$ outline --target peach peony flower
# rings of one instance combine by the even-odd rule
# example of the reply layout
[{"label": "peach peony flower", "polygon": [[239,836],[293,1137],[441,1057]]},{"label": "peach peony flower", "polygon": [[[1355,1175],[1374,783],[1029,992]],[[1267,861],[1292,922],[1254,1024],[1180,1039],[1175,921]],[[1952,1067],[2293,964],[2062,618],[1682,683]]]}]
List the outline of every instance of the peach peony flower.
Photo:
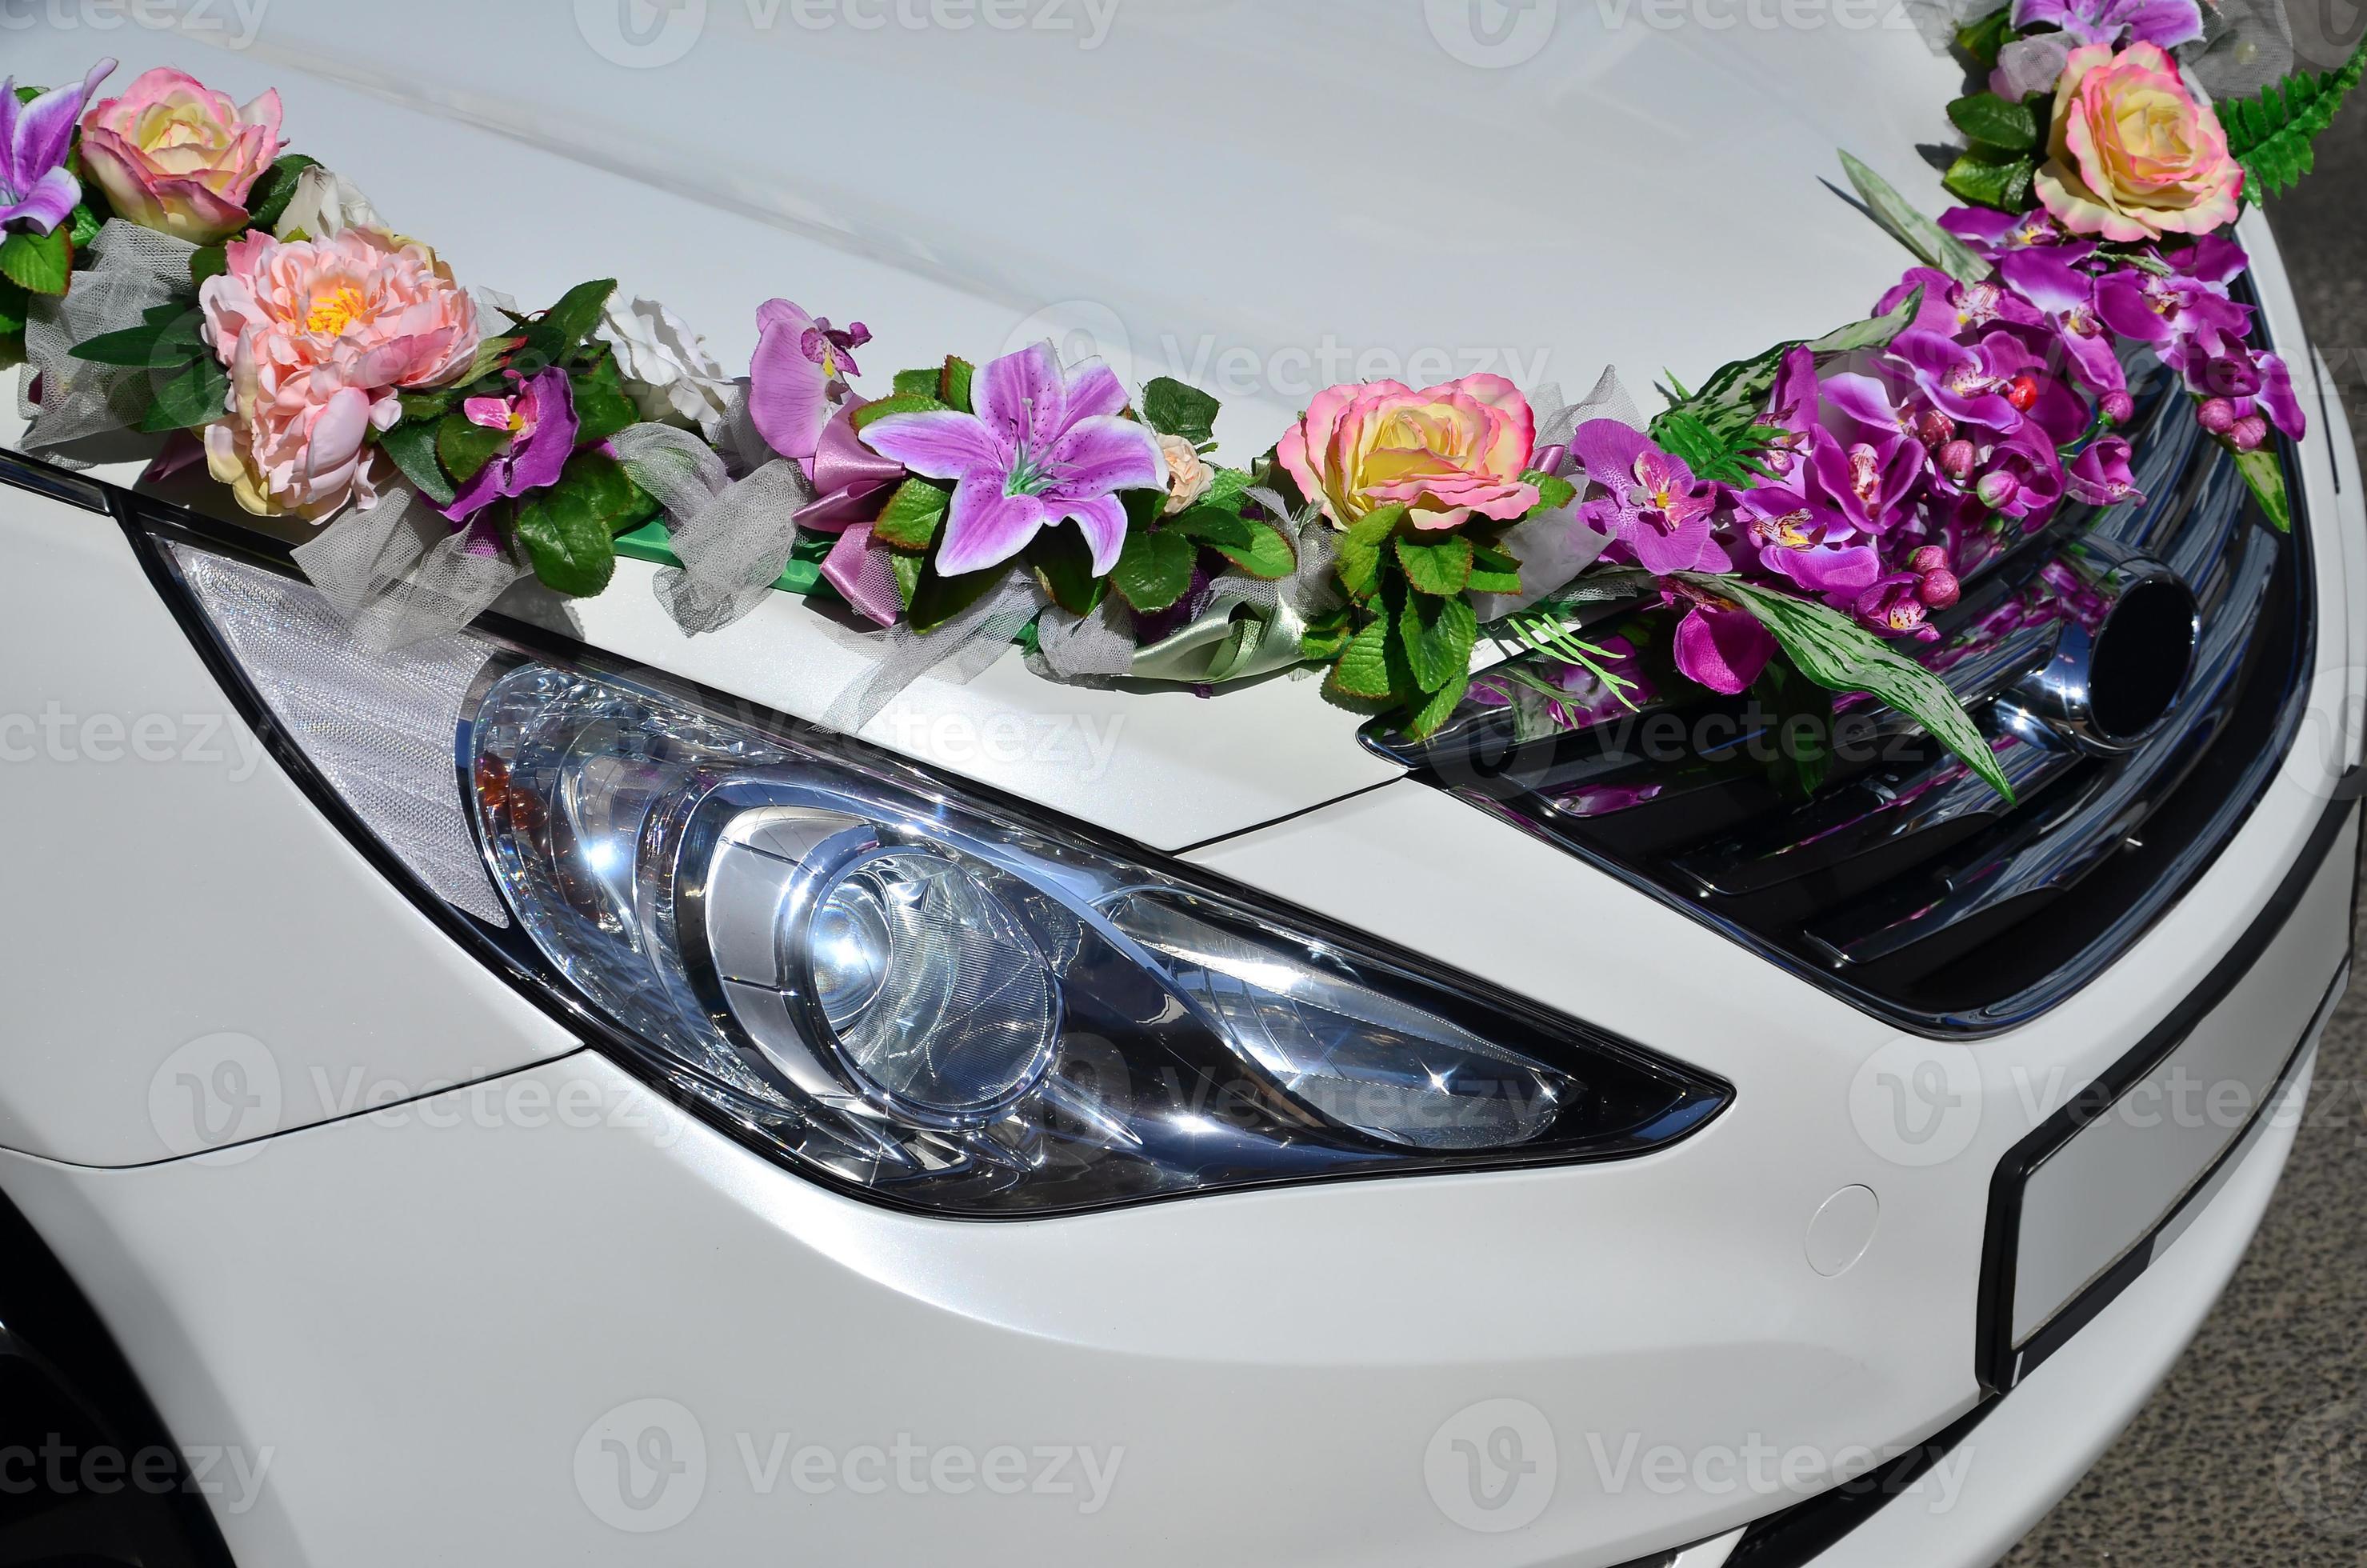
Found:
[{"label": "peach peony flower", "polygon": [[2214,113],[2191,95],[2172,61],[2153,44],[2133,43],[2116,53],[2108,44],[2086,45],[2071,51],[2058,83],[2046,161],[2035,178],[2035,189],[2047,210],[2073,233],[2121,243],[2150,242],[2166,233],[2207,234],[2236,219],[2244,176]]},{"label": "peach peony flower", "polygon": [[1512,383],[1493,375],[1476,375],[1418,392],[1392,381],[1338,386],[1319,393],[1303,417],[1282,439],[1276,455],[1302,491],[1335,526],[1345,528],[1378,507],[1402,502],[1420,529],[1457,528],[1475,513],[1501,520],[1514,520],[1537,506],[1539,491],[1522,478],[1534,452],[1535,419],[1531,406]]},{"label": "peach peony flower", "polygon": [[374,504],[366,437],[400,418],[396,391],[440,385],[467,371],[480,345],[475,306],[431,250],[364,229],[350,229],[332,239],[287,243],[252,233],[226,247],[227,269],[199,291],[209,338],[232,381],[230,417],[206,433],[210,469],[250,511],[264,515],[289,512],[318,521],[351,500]]},{"label": "peach peony flower", "polygon": [[83,118],[81,149],[85,166],[123,218],[200,245],[221,240],[247,223],[245,203],[256,179],[270,167],[280,148],[281,103],[275,89],[242,108],[183,73],[162,67],[142,74],[122,96],[96,103]]}]

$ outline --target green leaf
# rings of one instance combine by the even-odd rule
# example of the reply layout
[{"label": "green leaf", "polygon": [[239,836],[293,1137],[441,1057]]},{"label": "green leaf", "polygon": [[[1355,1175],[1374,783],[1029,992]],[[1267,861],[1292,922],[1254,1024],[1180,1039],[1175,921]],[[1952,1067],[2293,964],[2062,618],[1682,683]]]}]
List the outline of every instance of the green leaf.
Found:
[{"label": "green leaf", "polygon": [[1440,692],[1459,672],[1467,675],[1478,631],[1477,615],[1467,599],[1458,597],[1442,598],[1418,593],[1408,596],[1398,619],[1400,645],[1411,676],[1421,692]]},{"label": "green leaf", "polygon": [[1989,744],[1945,684],[1925,666],[1908,658],[1856,621],[1820,603],[1798,598],[1731,577],[1685,572],[1682,580],[1749,610],[1767,628],[1795,668],[1811,681],[1837,692],[1864,692],[1908,717],[1964,761],[2010,802],[2014,794]]},{"label": "green leaf", "polygon": [[88,246],[96,236],[102,225],[102,221],[86,200],[77,204],[72,210],[67,225],[70,243],[77,253]]},{"label": "green leaf", "polygon": [[1962,282],[1986,280],[1994,269],[1956,238],[1918,210],[1874,170],[1844,151],[1840,158],[1854,187],[1875,220],[1920,259]]},{"label": "green leaf", "polygon": [[2294,72],[2254,97],[2227,100],[2215,106],[2231,151],[2247,173],[2246,193],[2258,200],[2288,189],[2314,168],[2314,139],[2331,126],[2343,101],[2367,67],[2367,40],[2363,40],[2342,65],[2331,73]]},{"label": "green leaf", "polygon": [[1954,36],[1955,46],[1985,69],[1996,67],[2001,47],[2015,36],[2010,6],[2001,6],[1985,17],[1958,28]]},{"label": "green leaf", "polygon": [[1562,477],[1539,471],[1530,471],[1523,473],[1523,480],[1536,487],[1540,494],[1540,503],[1531,515],[1557,511],[1568,506],[1578,498],[1578,489],[1571,482]]},{"label": "green leaf", "polygon": [[1444,686],[1416,705],[1405,727],[1407,738],[1416,740],[1425,739],[1453,716],[1468,688],[1471,677],[1468,667],[1458,670]]},{"label": "green leaf", "polygon": [[1160,523],[1164,530],[1178,532],[1213,546],[1227,545],[1241,548],[1251,545],[1255,529],[1267,526],[1241,517],[1239,512],[1202,503]]},{"label": "green leaf", "polygon": [[897,372],[892,379],[893,392],[898,395],[936,399],[942,383],[942,369],[937,367],[926,369],[909,369]]},{"label": "green leaf", "polygon": [[436,454],[437,422],[431,420],[404,420],[380,434],[377,442],[423,496],[439,506],[450,505],[458,492],[442,469]]},{"label": "green leaf", "polygon": [[589,448],[573,455],[555,483],[518,501],[513,530],[545,585],[570,597],[588,597],[603,591],[614,574],[616,533],[636,522],[646,499],[614,457]]},{"label": "green leaf", "polygon": [[1399,538],[1395,541],[1395,551],[1408,581],[1417,593],[1436,597],[1458,595],[1464,591],[1473,570],[1473,548],[1469,540],[1457,534],[1433,541],[1416,534]]},{"label": "green leaf", "polygon": [[27,326],[29,305],[29,293],[19,286],[0,278],[0,336],[20,336]]},{"label": "green leaf", "polygon": [[578,443],[586,445],[603,441],[640,420],[640,412],[624,390],[619,370],[612,352],[603,346],[588,366],[570,373],[570,390],[580,427]]},{"label": "green leaf", "polygon": [[436,426],[435,453],[443,469],[458,485],[465,485],[476,478],[492,460],[511,447],[513,437],[508,430],[478,426],[458,411],[447,414]]},{"label": "green leaf", "polygon": [[42,236],[24,232],[9,232],[0,243],[0,276],[35,294],[64,295],[71,280],[74,249],[67,229],[62,226]]},{"label": "green leaf", "polygon": [[520,357],[531,362],[531,370],[521,365],[523,374],[549,366],[566,364],[600,321],[604,308],[617,286],[613,278],[584,283],[570,290],[553,307],[524,324]]},{"label": "green leaf", "polygon": [[230,382],[227,373],[210,354],[187,360],[176,373],[155,377],[154,400],[138,427],[145,433],[162,433],[208,425],[222,417],[228,406]]},{"label": "green leaf", "polygon": [[851,415],[850,424],[858,434],[879,419],[896,415],[946,410],[947,406],[934,398],[906,393],[900,393],[867,403]]},{"label": "green leaf", "polygon": [[291,154],[279,158],[255,183],[250,191],[247,205],[250,225],[255,229],[268,232],[276,227],[296,192],[299,176],[307,168],[317,166],[318,160],[300,154]]},{"label": "green leaf", "polygon": [[1327,663],[1338,658],[1349,644],[1353,633],[1352,612],[1345,607],[1339,607],[1323,614],[1310,618],[1301,639],[1301,659],[1317,663]]},{"label": "green leaf", "polygon": [[1756,697],[1769,710],[1774,750],[1769,769],[1778,790],[1793,800],[1806,800],[1821,787],[1831,764],[1830,740],[1833,727],[1833,691],[1806,679],[1782,659],[1770,661],[1756,686]]},{"label": "green leaf", "polygon": [[1156,432],[1183,437],[1197,445],[1213,439],[1213,422],[1221,406],[1217,399],[1171,377],[1155,378],[1145,387],[1142,410],[1144,419]]},{"label": "green leaf", "polygon": [[1520,562],[1506,550],[1475,545],[1473,559],[1473,571],[1466,591],[1474,594],[1516,594],[1521,592]]},{"label": "green leaf", "polygon": [[947,405],[963,412],[973,412],[972,385],[975,369],[969,361],[949,355],[943,368],[936,395]]},{"label": "green leaf", "polygon": [[1785,432],[1775,427],[1761,426],[1748,417],[1704,416],[1686,404],[1661,411],[1651,422],[1648,431],[1662,449],[1683,460],[1697,478],[1738,486],[1748,485],[1766,472],[1757,455]]},{"label": "green leaf", "polygon": [[891,496],[874,525],[874,537],[891,546],[912,551],[924,551],[933,543],[949,507],[952,491],[948,485],[916,476],[905,479]]},{"label": "green leaf", "polygon": [[1390,646],[1394,640],[1388,618],[1375,619],[1354,633],[1342,650],[1327,682],[1342,695],[1376,701],[1393,699],[1399,694],[1400,684],[1394,677]]},{"label": "green leaf", "polygon": [[908,604],[908,620],[915,631],[924,635],[935,631],[971,608],[1009,576],[1008,562],[975,572],[949,577],[941,575],[932,568],[919,577]]},{"label": "green leaf", "polygon": [[179,364],[200,353],[210,354],[199,332],[201,319],[194,306],[167,302],[148,308],[142,325],[92,337],[73,347],[73,357],[97,363],[141,368],[163,368]]},{"label": "green leaf", "polygon": [[1406,518],[1409,509],[1401,504],[1380,507],[1357,521],[1342,536],[1335,563],[1336,574],[1352,597],[1361,601],[1368,598],[1379,588],[1384,546],[1392,533]]},{"label": "green leaf", "polygon": [[1985,91],[1951,101],[1946,109],[1949,119],[1972,141],[2002,150],[2023,152],[2039,147],[2043,130],[2031,108],[2022,103],[2010,101],[1992,92]]},{"label": "green leaf", "polygon": [[190,265],[192,283],[200,287],[211,278],[224,274],[227,269],[226,248],[220,244],[200,247],[192,254]]},{"label": "green leaf", "polygon": [[1180,534],[1163,530],[1130,529],[1110,579],[1111,586],[1135,611],[1153,612],[1169,608],[1190,588],[1196,552],[1193,540]]},{"label": "green leaf", "polygon": [[2031,153],[2005,152],[1976,147],[1957,156],[1947,172],[1942,182],[1951,194],[1970,204],[2018,214],[2032,206],[2033,183],[2039,163]]},{"label": "green leaf", "polygon": [[1279,530],[1262,521],[1247,520],[1242,524],[1250,532],[1246,543],[1209,540],[1208,544],[1246,574],[1260,580],[1274,581],[1288,576],[1297,568],[1297,551]]},{"label": "green leaf", "polygon": [[2236,466],[2272,526],[2281,533],[2291,533],[2292,517],[2282,462],[2272,447],[2263,447],[2251,451],[2235,452]]},{"label": "green leaf", "polygon": [[1065,521],[1058,527],[1039,531],[1030,543],[1026,554],[1028,563],[1056,604],[1072,615],[1088,615],[1099,603],[1106,584],[1093,575],[1091,547],[1075,523]]},{"label": "green leaf", "polygon": [[888,561],[896,581],[901,605],[909,611],[913,603],[919,585],[928,570],[925,556],[907,551],[889,551]]}]

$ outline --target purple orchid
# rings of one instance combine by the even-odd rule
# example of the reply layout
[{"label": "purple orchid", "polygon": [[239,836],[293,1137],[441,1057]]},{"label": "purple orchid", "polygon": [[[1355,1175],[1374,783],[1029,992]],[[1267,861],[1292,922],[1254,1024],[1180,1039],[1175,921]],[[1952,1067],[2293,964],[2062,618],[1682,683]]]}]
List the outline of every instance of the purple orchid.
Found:
[{"label": "purple orchid", "polygon": [[1697,480],[1684,461],[1658,449],[1644,434],[1617,420],[1597,419],[1580,426],[1572,437],[1571,450],[1591,484],[1602,486],[1603,494],[1587,503],[1581,514],[1588,523],[1611,535],[1640,566],[1658,576],[1682,571],[1727,572],[1731,560],[1713,532],[1717,496],[1715,486]]},{"label": "purple orchid", "polygon": [[1979,331],[1998,322],[2035,326],[2043,320],[2037,310],[1995,281],[1961,282],[1931,267],[1914,267],[1876,302],[1874,313],[1881,316],[1900,305],[1919,285],[1924,292],[1911,328],[1954,337]]},{"label": "purple orchid", "polygon": [[776,453],[801,462],[812,459],[836,403],[848,394],[847,379],[860,373],[850,352],[870,342],[870,331],[859,322],[845,329],[834,328],[827,318],[813,318],[792,301],[776,298],[759,308],[760,341],[751,361],[749,407],[752,422]]},{"label": "purple orchid", "polygon": [[1938,224],[1985,257],[1992,260],[2011,250],[2068,243],[2070,236],[2048,213],[2039,210],[2017,216],[1988,208],[1955,208],[1942,213]]},{"label": "purple orchid", "polygon": [[1729,695],[1744,691],[1756,680],[1778,650],[1774,638],[1754,615],[1733,602],[1683,582],[1664,585],[1663,600],[1670,608],[1683,604],[1688,610],[1675,631],[1672,647],[1673,662],[1680,672],[1708,689]]},{"label": "purple orchid", "polygon": [[1994,373],[1984,351],[1938,333],[1911,328],[1898,335],[1890,347],[1889,365],[1908,375],[1932,404],[1960,425],[1972,424],[1999,431],[2018,428],[2023,415],[2007,398],[2005,379]]},{"label": "purple orchid", "polygon": [[2014,0],[2010,21],[2017,29],[2051,25],[2079,43],[2117,45],[2124,41],[2148,42],[2166,50],[2202,39],[2205,35],[2198,0]]},{"label": "purple orchid", "polygon": [[2033,423],[1997,439],[1981,456],[1978,471],[1968,487],[1989,509],[2006,517],[2019,519],[2025,533],[2044,524],[2064,496],[2067,482],[2054,439]]},{"label": "purple orchid", "polygon": [[1759,422],[1763,429],[1773,432],[1758,456],[1762,465],[1777,481],[1787,480],[1804,459],[1818,417],[1819,387],[1814,353],[1804,344],[1788,350],[1780,362],[1767,413]]},{"label": "purple orchid", "polygon": [[1927,641],[1936,640],[1939,632],[1928,624],[1930,608],[1921,597],[1922,574],[1913,572],[1900,572],[1885,575],[1860,596],[1854,608],[1861,619],[1888,634],[1911,636]]},{"label": "purple orchid", "polygon": [[1877,536],[1890,532],[1903,520],[1925,473],[1929,455],[1920,443],[1908,435],[1896,434],[1874,439],[1845,440],[1828,428],[1818,433],[1806,470],[1806,494],[1812,500],[1829,506],[1858,532]]},{"label": "purple orchid", "polygon": [[463,415],[472,425],[508,432],[511,442],[459,490],[453,502],[439,510],[453,522],[466,522],[496,499],[518,497],[556,483],[575,447],[580,429],[567,372],[554,366],[526,381],[512,377],[515,386],[510,395],[468,398],[462,404]]},{"label": "purple orchid", "polygon": [[2082,503],[2100,506],[2141,503],[2145,498],[2135,484],[2131,465],[2131,447],[2125,439],[2115,436],[2105,436],[2090,444],[2069,465],[2066,476],[2070,494]]},{"label": "purple orchid", "polygon": [[1127,397],[1114,373],[1097,358],[1064,373],[1048,341],[996,359],[977,372],[973,384],[976,415],[946,410],[888,415],[868,426],[863,437],[874,449],[925,477],[956,482],[957,489],[940,538],[937,571],[951,576],[992,567],[1018,554],[1039,530],[1073,519],[1089,543],[1093,575],[1106,574],[1116,564],[1128,525],[1119,491],[1165,488],[1168,470],[1156,440],[1147,427],[1121,417]]},{"label": "purple orchid", "polygon": [[1761,569],[1837,603],[1852,603],[1880,574],[1880,557],[1873,544],[1853,540],[1852,531],[1836,516],[1813,505],[1802,493],[1777,485],[1737,494],[1736,501],[1746,538],[1756,547]]},{"label": "purple orchid", "polygon": [[87,98],[118,64],[111,57],[95,65],[79,86],[57,87],[20,104],[13,76],[0,84],[0,228],[46,235],[65,221],[81,199],[81,184],[65,165],[76,124]]},{"label": "purple orchid", "polygon": [[1997,267],[2008,286],[2040,312],[2081,382],[2098,396],[2126,390],[2126,374],[2099,306],[2097,279],[2078,267],[2094,249],[2091,244],[2020,250],[1999,258]]},{"label": "purple orchid", "polygon": [[2217,352],[2219,339],[2240,340],[2250,331],[2251,310],[2231,299],[2227,283],[2249,263],[2241,246],[2220,236],[2213,236],[2161,258],[2174,268],[2169,277],[2131,267],[2109,272],[2097,281],[2097,312],[2105,325],[2122,335],[2160,347],[2199,336],[2213,340],[2205,351]]}]

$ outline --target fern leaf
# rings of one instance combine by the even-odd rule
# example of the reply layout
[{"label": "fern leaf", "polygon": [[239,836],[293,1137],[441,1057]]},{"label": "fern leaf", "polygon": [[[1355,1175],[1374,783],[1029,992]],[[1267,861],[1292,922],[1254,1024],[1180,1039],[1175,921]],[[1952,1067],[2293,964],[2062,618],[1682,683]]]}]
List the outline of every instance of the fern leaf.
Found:
[{"label": "fern leaf", "polygon": [[2314,139],[2330,126],[2347,95],[2367,69],[2367,40],[2339,69],[2328,73],[2295,72],[2253,97],[2231,100],[2216,107],[2231,152],[2246,170],[2248,194],[2258,199],[2281,193],[2297,183],[2314,168]]}]

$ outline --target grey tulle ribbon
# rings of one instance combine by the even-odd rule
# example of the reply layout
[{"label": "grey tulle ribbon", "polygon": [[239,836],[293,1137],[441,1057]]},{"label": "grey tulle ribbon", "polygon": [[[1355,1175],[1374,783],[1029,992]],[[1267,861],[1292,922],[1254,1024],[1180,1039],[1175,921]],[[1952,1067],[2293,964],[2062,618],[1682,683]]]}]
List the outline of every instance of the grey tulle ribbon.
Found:
[{"label": "grey tulle ribbon", "polygon": [[[138,425],[152,402],[143,368],[104,365],[73,358],[73,347],[96,336],[140,326],[151,307],[187,298],[193,244],[121,220],[110,218],[90,243],[88,269],[75,272],[66,296],[31,295],[25,335],[27,361],[19,381],[18,413],[30,423],[22,444],[63,467],[84,468],[95,460],[58,449]],[[31,395],[38,381],[40,403]]]},{"label": "grey tulle ribbon", "polygon": [[694,433],[665,425],[640,423],[612,437],[611,447],[628,472],[664,510],[679,567],[662,570],[652,587],[685,635],[720,631],[753,610],[777,583],[795,548],[797,510],[814,500],[814,488],[797,463],[780,458],[767,460],[736,481],[722,459]]},{"label": "grey tulle ribbon", "polygon": [[383,488],[375,506],[347,512],[291,553],[296,563],[348,624],[357,644],[378,651],[391,651],[450,632],[471,622],[529,570],[510,547],[489,545],[470,530],[453,531],[452,524],[403,486]]},{"label": "grey tulle ribbon", "polygon": [[[1526,608],[1564,586],[1594,562],[1610,544],[1610,537],[1585,524],[1580,517],[1578,501],[1569,506],[1521,522],[1504,535],[1501,546],[1521,562],[1522,592],[1511,595],[1474,595],[1474,608],[1483,626]],[[1592,420],[1609,418],[1640,428],[1644,421],[1618,379],[1615,368],[1606,368],[1588,394],[1576,404],[1562,405],[1558,387],[1541,387],[1531,402],[1538,415],[1535,447],[1540,453],[1552,452],[1549,471],[1559,474],[1569,466],[1568,449],[1577,427]]]}]

